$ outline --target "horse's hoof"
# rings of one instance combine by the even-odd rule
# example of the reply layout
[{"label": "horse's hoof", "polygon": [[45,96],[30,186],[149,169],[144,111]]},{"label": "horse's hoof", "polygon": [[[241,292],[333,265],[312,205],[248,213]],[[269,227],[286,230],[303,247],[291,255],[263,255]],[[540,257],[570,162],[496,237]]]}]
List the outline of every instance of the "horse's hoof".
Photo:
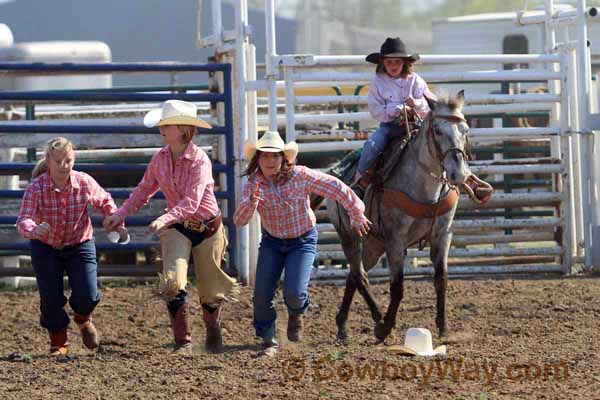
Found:
[{"label": "horse's hoof", "polygon": [[342,343],[346,343],[348,338],[347,334],[345,329],[341,330],[338,330],[337,337],[337,341]]},{"label": "horse's hoof", "polygon": [[384,322],[379,322],[375,325],[374,332],[375,336],[379,341],[383,341],[386,339],[390,332],[386,327]]}]

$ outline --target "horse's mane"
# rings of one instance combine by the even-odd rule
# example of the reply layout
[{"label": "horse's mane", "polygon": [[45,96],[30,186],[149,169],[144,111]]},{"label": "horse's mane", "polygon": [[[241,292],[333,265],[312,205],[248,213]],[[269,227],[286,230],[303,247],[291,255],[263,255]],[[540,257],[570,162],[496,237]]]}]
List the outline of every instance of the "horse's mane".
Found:
[{"label": "horse's mane", "polygon": [[456,96],[443,96],[437,99],[436,102],[436,108],[439,107],[446,107],[453,111],[461,108],[462,107],[464,102],[463,99]]}]

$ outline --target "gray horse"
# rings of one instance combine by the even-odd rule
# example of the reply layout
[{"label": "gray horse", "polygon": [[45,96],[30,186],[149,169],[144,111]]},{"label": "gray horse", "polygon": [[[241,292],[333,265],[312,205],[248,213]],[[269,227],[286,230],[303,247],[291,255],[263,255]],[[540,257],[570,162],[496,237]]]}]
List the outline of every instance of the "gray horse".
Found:
[{"label": "gray horse", "polygon": [[[365,195],[367,214],[374,223],[372,231],[363,242],[353,231],[344,210],[332,201],[327,201],[328,214],[338,233],[350,270],[342,303],[336,318],[339,340],[345,340],[347,336],[345,326],[353,296],[356,290],[365,298],[375,323],[375,335],[381,342],[388,336],[395,325],[397,311],[404,294],[404,279],[403,268],[408,247],[422,240],[430,242],[430,257],[433,264],[437,304],[436,324],[441,338],[447,331],[446,318],[447,258],[452,236],[450,229],[457,205],[458,195],[457,185],[464,184],[470,174],[465,151],[467,140],[468,126],[461,111],[464,101],[462,90],[456,98],[436,101],[428,100],[431,111],[424,120],[417,135],[409,142],[399,156],[393,146],[389,146],[382,157],[392,159],[377,175],[380,181],[371,185]],[[384,317],[370,292],[367,272],[376,265],[385,252],[390,274],[390,304]]]}]

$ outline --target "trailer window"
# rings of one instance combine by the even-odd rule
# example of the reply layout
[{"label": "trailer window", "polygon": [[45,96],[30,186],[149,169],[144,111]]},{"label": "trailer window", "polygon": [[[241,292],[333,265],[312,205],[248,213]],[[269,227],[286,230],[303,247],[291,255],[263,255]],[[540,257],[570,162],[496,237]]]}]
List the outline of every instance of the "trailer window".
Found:
[{"label": "trailer window", "polygon": [[[528,54],[528,38],[524,35],[509,35],[504,38],[503,43],[503,54]],[[510,63],[504,65],[504,69],[513,69],[522,68],[520,69],[528,68],[528,64],[524,63],[523,64],[517,63]]]},{"label": "trailer window", "polygon": [[[517,35],[508,35],[503,38],[503,54],[528,54],[528,40],[526,36],[521,34]],[[521,89],[519,84],[512,88],[510,82],[503,82],[501,85],[501,92],[504,93],[515,92],[520,93]],[[525,69],[529,68],[528,63],[507,63],[503,65],[503,69],[507,70],[518,69]]]}]

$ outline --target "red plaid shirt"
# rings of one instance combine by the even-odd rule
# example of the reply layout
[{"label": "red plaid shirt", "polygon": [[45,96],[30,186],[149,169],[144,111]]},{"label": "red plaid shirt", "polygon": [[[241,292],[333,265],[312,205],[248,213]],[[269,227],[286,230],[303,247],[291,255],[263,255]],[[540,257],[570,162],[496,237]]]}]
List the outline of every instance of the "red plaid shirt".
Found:
[{"label": "red plaid shirt", "polygon": [[142,179],[130,196],[119,209],[116,213],[123,219],[128,215],[134,213],[147,204],[150,198],[160,189],[164,193],[169,211],[157,219],[167,225],[182,222],[186,220],[197,221],[205,221],[217,215],[219,211],[218,205],[214,193],[214,180],[212,176],[212,164],[207,154],[194,144],[190,142],[182,155],[173,162],[169,146],[164,147],[155,154],[149,164]]},{"label": "red plaid shirt", "polygon": [[92,177],[85,173],[77,171],[72,171],[67,187],[62,191],[55,187],[48,173],[44,173],[30,183],[25,192],[16,226],[19,233],[26,239],[33,239],[33,233],[37,225],[45,222],[50,225],[49,233],[40,239],[45,243],[56,248],[68,245],[78,244],[92,238],[93,234],[92,224],[87,211],[88,203],[99,210],[106,217],[116,212],[117,208],[110,194],[103,189]]},{"label": "red plaid shirt", "polygon": [[[299,237],[315,226],[316,222],[315,214],[310,207],[309,194],[315,193],[329,199],[337,200],[348,213],[353,226],[363,223],[366,218],[364,214],[364,204],[356,194],[349,187],[333,176],[322,173],[303,166],[296,166],[291,178],[284,185],[275,185],[269,181],[260,173],[250,177],[242,189],[241,201],[234,215],[234,222],[240,226],[247,224],[257,208],[264,228],[272,236],[286,239]],[[251,202],[251,196],[257,182],[259,183],[261,201]]]}]

